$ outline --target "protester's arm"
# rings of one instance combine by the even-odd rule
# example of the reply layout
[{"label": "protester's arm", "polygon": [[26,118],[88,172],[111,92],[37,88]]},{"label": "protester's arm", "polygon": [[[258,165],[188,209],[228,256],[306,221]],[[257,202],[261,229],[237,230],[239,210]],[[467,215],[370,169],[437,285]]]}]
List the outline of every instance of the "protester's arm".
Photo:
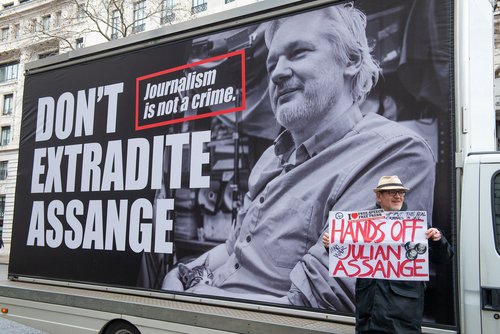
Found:
[{"label": "protester's arm", "polygon": [[426,232],[425,233],[425,237],[431,241],[439,241],[442,237],[441,231],[439,229],[430,227],[432,228],[428,228]]},{"label": "protester's arm", "polygon": [[328,251],[329,248],[330,240],[330,236],[328,232],[325,232],[322,237],[322,241],[324,246]]},{"label": "protester's arm", "polygon": [[437,264],[444,264],[451,260],[454,254],[451,244],[447,240],[441,231],[437,230],[439,231],[440,238],[436,240],[431,238],[429,240],[429,251],[430,261]]}]

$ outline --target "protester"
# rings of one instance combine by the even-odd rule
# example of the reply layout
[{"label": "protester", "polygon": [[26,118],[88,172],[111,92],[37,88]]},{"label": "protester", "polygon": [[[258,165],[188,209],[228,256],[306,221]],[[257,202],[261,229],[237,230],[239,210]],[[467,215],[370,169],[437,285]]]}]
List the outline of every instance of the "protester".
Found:
[{"label": "protester", "polygon": [[3,234],[3,222],[1,222],[0,225],[0,249],[4,247]]},{"label": "protester", "polygon": [[[421,332],[424,303],[425,281],[407,281],[380,279],[358,278],[356,282],[356,331],[361,334],[380,333],[403,333],[408,334]],[[386,211],[406,211],[405,195],[410,190],[404,186],[398,176],[382,176],[374,190],[376,195],[376,208],[380,208]],[[454,253],[451,246],[439,229],[430,226],[424,234],[429,243],[430,260],[437,264],[443,264],[450,260]],[[328,233],[323,233],[323,245],[328,250],[330,237]]]}]

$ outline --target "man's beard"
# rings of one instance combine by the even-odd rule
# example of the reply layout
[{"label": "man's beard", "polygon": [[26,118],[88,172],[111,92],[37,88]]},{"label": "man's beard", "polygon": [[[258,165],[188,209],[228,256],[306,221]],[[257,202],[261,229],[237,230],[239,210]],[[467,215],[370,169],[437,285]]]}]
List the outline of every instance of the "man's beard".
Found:
[{"label": "man's beard", "polygon": [[[324,86],[317,83],[309,84],[308,88],[303,91],[301,101],[289,101],[287,105],[281,106],[277,110],[277,102],[273,99],[272,106],[276,116],[278,123],[288,129],[301,128],[308,125],[308,122],[312,121],[320,117],[324,116],[327,111],[328,113],[334,104],[336,93],[332,90],[325,94],[326,90]],[[318,94],[319,91],[323,94]]]}]

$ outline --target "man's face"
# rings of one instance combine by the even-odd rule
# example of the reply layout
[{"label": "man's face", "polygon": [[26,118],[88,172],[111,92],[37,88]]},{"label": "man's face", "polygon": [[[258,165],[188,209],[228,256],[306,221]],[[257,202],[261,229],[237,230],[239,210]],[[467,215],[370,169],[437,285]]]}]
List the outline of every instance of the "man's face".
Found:
[{"label": "man's face", "polygon": [[331,43],[323,32],[320,19],[312,15],[305,14],[300,16],[287,19],[279,28],[269,46],[269,52],[267,62],[267,69],[270,77],[269,90],[273,110],[279,123],[289,129],[307,126],[307,122],[321,117],[333,109],[344,87],[344,76],[345,64],[340,64],[336,61]]},{"label": "man's face", "polygon": [[404,200],[405,192],[401,190],[395,190],[397,191],[391,190],[393,191],[381,191],[376,193],[377,202],[383,210],[388,211],[399,211],[402,207]]}]

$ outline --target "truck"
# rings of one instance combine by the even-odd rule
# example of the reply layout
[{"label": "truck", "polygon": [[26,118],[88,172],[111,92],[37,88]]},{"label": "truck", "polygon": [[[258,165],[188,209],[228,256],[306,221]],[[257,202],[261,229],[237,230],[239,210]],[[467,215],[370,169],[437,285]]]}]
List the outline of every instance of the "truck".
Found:
[{"label": "truck", "polygon": [[[271,74],[277,65],[269,54],[270,33],[285,21],[308,17],[302,28],[307,31],[308,22],[321,22],[326,31],[330,27],[324,11],[352,10],[365,21],[366,44],[380,71],[380,79],[358,105],[363,117],[375,117],[423,143],[433,159],[421,157],[427,175],[419,181],[433,186],[423,190],[415,183],[409,187],[427,193],[420,200],[431,205],[427,211],[429,223],[439,228],[453,246],[455,255],[449,264],[429,267],[422,333],[500,333],[500,169],[494,104],[493,31],[494,2],[489,0],[356,0],[351,2],[330,0],[268,0],[33,62],[26,66],[19,159],[11,250],[7,279],[0,280],[0,305],[2,317],[51,333],[151,334],[155,333],[355,333],[353,278],[329,277],[328,256],[321,245],[321,235],[328,222],[315,216],[296,239],[286,228],[289,220],[313,210],[291,193],[294,184],[287,184],[278,196],[288,196],[289,204],[268,208],[279,217],[264,222],[283,226],[279,232],[264,232],[263,245],[253,253],[269,256],[245,259],[245,247],[235,248],[235,243],[250,245],[257,235],[241,233],[242,214],[251,214],[246,204],[249,197],[263,205],[266,199],[252,195],[256,172],[285,127],[276,119],[270,89]],[[240,280],[265,297],[254,297],[235,282],[224,291],[216,257],[206,255],[223,249],[229,252],[234,248],[231,274],[256,261],[274,269],[266,278],[258,265]],[[406,154],[389,151],[399,163],[374,163],[355,176],[399,174],[405,184],[413,182]],[[355,195],[361,201],[373,201],[374,179]],[[313,291],[326,291],[324,295],[310,293],[302,304],[293,301],[288,290],[306,295],[303,286]],[[209,288],[170,285],[169,277],[178,283],[186,270],[186,283],[208,284]],[[368,158],[338,154],[339,166]],[[332,210],[347,210],[330,198],[318,204]],[[300,269],[307,273],[304,286],[292,276]],[[295,28],[280,38],[293,40],[301,32]],[[324,174],[309,175],[323,190]],[[307,51],[295,48],[287,57],[303,57]],[[336,15],[335,29],[348,32]],[[407,200],[416,202],[410,189]],[[320,246],[326,254],[316,253]]]}]

